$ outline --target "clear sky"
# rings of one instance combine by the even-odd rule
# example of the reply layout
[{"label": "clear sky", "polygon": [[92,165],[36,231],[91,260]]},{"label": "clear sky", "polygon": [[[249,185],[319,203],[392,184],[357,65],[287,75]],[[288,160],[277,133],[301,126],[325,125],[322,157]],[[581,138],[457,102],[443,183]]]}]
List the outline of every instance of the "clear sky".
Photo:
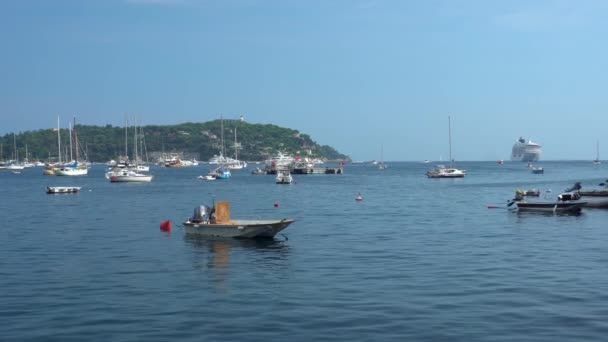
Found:
[{"label": "clear sky", "polygon": [[122,125],[125,113],[139,116],[146,124],[169,124],[244,116],[250,123],[271,123],[300,130],[322,144],[328,144],[358,160],[379,159],[382,145],[385,160],[448,159],[448,114],[451,118],[453,157],[457,160],[487,160],[508,159],[512,145],[519,136],[529,137],[543,145],[543,159],[594,159],[596,140],[608,155],[608,91],[608,1],[511,0],[507,1],[396,0],[0,0],[0,134],[53,127],[59,114],[65,127],[74,114],[80,123]]}]

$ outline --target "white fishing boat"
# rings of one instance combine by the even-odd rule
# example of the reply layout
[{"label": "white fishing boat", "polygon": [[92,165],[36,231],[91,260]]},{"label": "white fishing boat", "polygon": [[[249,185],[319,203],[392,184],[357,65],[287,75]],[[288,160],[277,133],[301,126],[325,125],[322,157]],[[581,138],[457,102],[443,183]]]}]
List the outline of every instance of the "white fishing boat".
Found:
[{"label": "white fishing boat", "polygon": [[47,186],[46,192],[49,194],[56,194],[75,193],[81,191],[81,187],[69,186]]},{"label": "white fishing boat", "polygon": [[436,165],[438,166],[434,169],[427,171],[426,175],[430,178],[463,178],[466,174],[466,170],[459,169],[447,167],[443,165]]},{"label": "white fishing boat", "polygon": [[291,184],[293,180],[293,178],[290,173],[289,170],[278,170],[277,173],[275,180],[277,184]]},{"label": "white fishing boat", "polygon": [[216,180],[217,178],[216,176],[209,174],[204,176],[202,175],[201,175],[196,178],[203,180],[209,181]]},{"label": "white fishing boat", "polygon": [[124,169],[120,170],[110,171],[105,177],[109,178],[110,182],[151,182],[153,178],[153,175],[143,174],[139,173],[133,170]]},{"label": "white fishing boat", "polygon": [[196,207],[192,217],[188,218],[183,224],[185,233],[206,237],[239,238],[271,238],[294,222],[294,220],[285,218],[276,220],[272,219],[263,219],[251,220],[237,219],[235,220],[230,218],[230,203],[227,201],[216,202],[213,208],[203,205]]}]

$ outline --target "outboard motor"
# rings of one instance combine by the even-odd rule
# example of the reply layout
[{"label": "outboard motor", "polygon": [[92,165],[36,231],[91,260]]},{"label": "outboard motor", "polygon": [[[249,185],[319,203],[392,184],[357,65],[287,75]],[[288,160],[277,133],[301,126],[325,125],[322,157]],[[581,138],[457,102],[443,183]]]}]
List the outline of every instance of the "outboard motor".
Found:
[{"label": "outboard motor", "polygon": [[200,205],[194,209],[193,217],[189,220],[194,223],[208,223],[209,221],[209,217],[211,210],[208,206],[204,205]]},{"label": "outboard motor", "polygon": [[565,190],[567,192],[577,191],[581,189],[582,187],[580,182],[576,182],[573,186]]},{"label": "outboard motor", "polygon": [[568,192],[558,195],[558,200],[563,201],[577,200],[580,199],[580,194],[577,192]]}]

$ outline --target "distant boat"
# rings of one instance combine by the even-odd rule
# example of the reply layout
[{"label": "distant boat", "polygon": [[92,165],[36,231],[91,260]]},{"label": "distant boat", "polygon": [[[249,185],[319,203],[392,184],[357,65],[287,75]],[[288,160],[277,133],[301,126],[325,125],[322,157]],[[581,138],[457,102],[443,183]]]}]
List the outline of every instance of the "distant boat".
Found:
[{"label": "distant boat", "polygon": [[278,170],[277,173],[275,180],[277,184],[290,184],[293,182],[293,178],[291,175],[289,170]]},{"label": "distant boat", "polygon": [[537,174],[542,174],[544,173],[544,169],[541,167],[533,167],[531,168],[532,172],[532,173]]},{"label": "distant boat", "polygon": [[378,164],[378,169],[383,170],[387,169],[388,167],[389,166],[384,163],[383,154],[383,145],[381,145],[381,155],[380,162]]},{"label": "distant boat", "polygon": [[597,141],[596,144],[596,158],[593,162],[593,164],[597,165],[602,163],[601,162],[599,158],[599,141]]},{"label": "distant boat", "polygon": [[47,194],[58,194],[71,193],[75,193],[80,191],[81,187],[67,186],[48,186],[46,190]]},{"label": "distant boat", "polygon": [[446,167],[443,165],[438,165],[435,169],[429,170],[426,174],[428,178],[463,178],[466,174],[466,170],[461,170],[453,167],[453,163],[451,143],[451,121],[450,116],[448,116],[449,138],[449,152],[450,160],[452,165],[450,167]]}]

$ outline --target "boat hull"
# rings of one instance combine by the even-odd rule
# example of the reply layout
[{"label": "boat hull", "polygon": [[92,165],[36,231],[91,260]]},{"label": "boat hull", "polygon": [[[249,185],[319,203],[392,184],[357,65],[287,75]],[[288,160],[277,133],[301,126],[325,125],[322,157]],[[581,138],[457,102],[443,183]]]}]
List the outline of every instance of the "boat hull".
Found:
[{"label": "boat hull", "polygon": [[603,197],[608,196],[608,190],[593,190],[585,191],[579,190],[578,193],[582,196]]},{"label": "boat hull", "polygon": [[153,177],[154,176],[150,176],[146,175],[144,176],[110,176],[110,182],[151,182]]},{"label": "boat hull", "polygon": [[227,224],[218,224],[196,223],[188,221],[183,223],[186,234],[190,234],[211,237],[236,238],[271,238],[294,222],[294,220],[285,219],[281,220],[234,220]]},{"label": "boat hull", "polygon": [[517,210],[520,212],[535,212],[558,213],[579,213],[583,207],[588,203],[584,201],[574,201],[570,202],[517,202]]},{"label": "boat hull", "polygon": [[86,168],[63,168],[55,170],[54,174],[58,176],[80,176],[87,175],[88,173],[88,169]]},{"label": "boat hull", "polygon": [[49,194],[61,194],[72,193],[76,193],[80,191],[81,187],[61,187],[63,186],[54,187],[48,186],[46,192]]}]

